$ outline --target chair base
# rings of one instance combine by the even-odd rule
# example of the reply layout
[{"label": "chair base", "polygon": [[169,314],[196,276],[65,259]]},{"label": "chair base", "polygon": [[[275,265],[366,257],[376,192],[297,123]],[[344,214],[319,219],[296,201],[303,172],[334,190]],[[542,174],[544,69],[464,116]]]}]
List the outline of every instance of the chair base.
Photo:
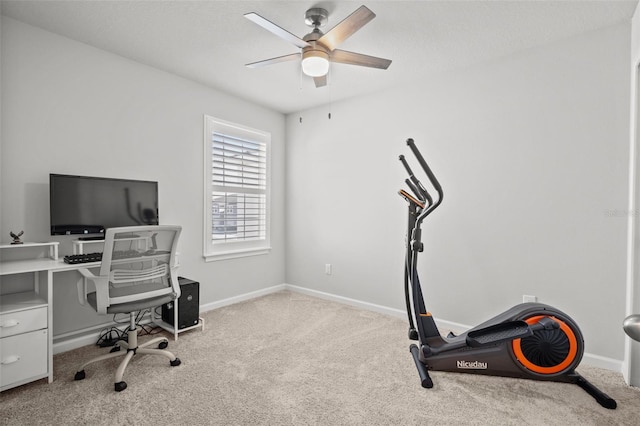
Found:
[{"label": "chair base", "polygon": [[[92,359],[82,365],[75,374],[74,380],[83,380],[86,376],[84,369],[90,364],[99,361],[123,356],[124,358],[118,367],[115,373],[114,390],[119,392],[127,388],[127,384],[122,380],[123,378],[125,369],[136,354],[162,355],[170,360],[170,366],[177,366],[182,363],[173,353],[164,349],[168,344],[168,339],[164,337],[155,338],[140,345],[137,342],[137,334],[138,330],[135,326],[135,316],[132,312],[130,315],[132,325],[128,333],[127,342],[117,342],[115,347],[107,354],[102,355]],[[158,344],[159,349],[149,347]]]}]

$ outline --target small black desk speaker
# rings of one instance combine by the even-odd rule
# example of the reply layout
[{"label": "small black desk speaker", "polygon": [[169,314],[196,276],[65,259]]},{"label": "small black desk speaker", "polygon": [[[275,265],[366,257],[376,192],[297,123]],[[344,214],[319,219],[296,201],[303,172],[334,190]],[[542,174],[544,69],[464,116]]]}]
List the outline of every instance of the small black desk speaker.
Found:
[{"label": "small black desk speaker", "polygon": [[176,301],[178,309],[178,322],[177,327],[174,323],[174,303],[172,302],[162,305],[162,320],[171,325],[178,330],[197,325],[199,321],[199,283],[183,277],[178,277],[181,292],[181,296]]}]

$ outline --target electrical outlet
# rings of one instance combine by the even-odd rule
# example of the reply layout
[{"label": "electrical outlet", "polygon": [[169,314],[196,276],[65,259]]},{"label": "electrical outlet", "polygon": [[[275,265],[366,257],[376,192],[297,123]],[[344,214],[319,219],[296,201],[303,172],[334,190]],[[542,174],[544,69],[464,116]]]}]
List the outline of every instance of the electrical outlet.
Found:
[{"label": "electrical outlet", "polygon": [[523,303],[536,302],[537,302],[537,296],[529,295],[523,295]]},{"label": "electrical outlet", "polygon": [[332,273],[332,265],[330,264],[325,264],[325,274],[327,275],[331,275]]}]

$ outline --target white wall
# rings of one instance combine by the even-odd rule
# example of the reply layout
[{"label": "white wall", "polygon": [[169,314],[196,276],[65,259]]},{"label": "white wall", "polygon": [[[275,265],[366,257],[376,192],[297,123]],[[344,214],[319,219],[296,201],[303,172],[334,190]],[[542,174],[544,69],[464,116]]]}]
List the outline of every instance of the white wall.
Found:
[{"label": "white wall", "polygon": [[[586,339],[586,352],[618,362],[623,359],[624,338],[620,325],[625,313],[626,216],[628,181],[629,73],[630,25],[623,24],[446,75],[426,76],[422,83],[287,116],[287,283],[404,310],[402,283],[406,205],[397,194],[405,177],[398,154],[413,158],[405,144],[406,137],[414,138],[445,189],[444,204],[424,222],[425,249],[420,268],[429,310],[438,318],[471,326],[521,301],[524,294],[539,296],[539,301],[553,305],[571,315],[579,324]],[[324,264],[333,264],[333,275],[324,275]]]},{"label": "white wall", "polygon": [[[2,138],[1,182],[2,198],[0,232],[3,243],[9,239],[9,231],[25,230],[24,241],[60,240],[63,254],[71,253],[71,237],[50,237],[49,232],[49,172],[153,180],[159,181],[160,223],[183,225],[183,232],[179,246],[181,267],[180,274],[200,282],[201,303],[205,304],[284,283],[284,156],[285,118],[282,114],[271,111],[193,82],[53,34],[2,16]],[[268,255],[205,264],[202,257],[203,209],[203,113],[270,132],[272,136],[272,252]],[[75,292],[76,273],[69,273],[55,282],[54,301],[54,331],[55,335],[106,320],[78,304]]]}]

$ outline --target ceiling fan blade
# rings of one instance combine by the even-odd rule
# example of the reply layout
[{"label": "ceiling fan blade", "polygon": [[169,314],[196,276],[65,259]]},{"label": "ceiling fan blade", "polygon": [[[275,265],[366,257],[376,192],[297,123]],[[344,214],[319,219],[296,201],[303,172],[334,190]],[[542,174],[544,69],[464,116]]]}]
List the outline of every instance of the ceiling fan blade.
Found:
[{"label": "ceiling fan blade", "polygon": [[369,67],[373,68],[386,69],[389,67],[392,61],[387,59],[341,50],[337,49],[331,52],[330,57],[332,62]]},{"label": "ceiling fan blade", "polygon": [[369,9],[363,5],[317,40],[330,50],[334,49],[341,43],[377,16]]},{"label": "ceiling fan blade", "polygon": [[300,59],[301,53],[296,53],[264,60],[246,64],[246,67],[252,68],[256,68],[273,64],[283,62],[289,61],[296,60]]},{"label": "ceiling fan blade", "polygon": [[315,77],[314,78],[313,77],[316,88],[322,87],[327,85],[327,75],[323,75],[325,76]]},{"label": "ceiling fan blade", "polygon": [[310,44],[291,33],[259,15],[253,12],[243,15],[248,19],[255,23],[279,37],[295,45],[300,48],[310,46]]}]

